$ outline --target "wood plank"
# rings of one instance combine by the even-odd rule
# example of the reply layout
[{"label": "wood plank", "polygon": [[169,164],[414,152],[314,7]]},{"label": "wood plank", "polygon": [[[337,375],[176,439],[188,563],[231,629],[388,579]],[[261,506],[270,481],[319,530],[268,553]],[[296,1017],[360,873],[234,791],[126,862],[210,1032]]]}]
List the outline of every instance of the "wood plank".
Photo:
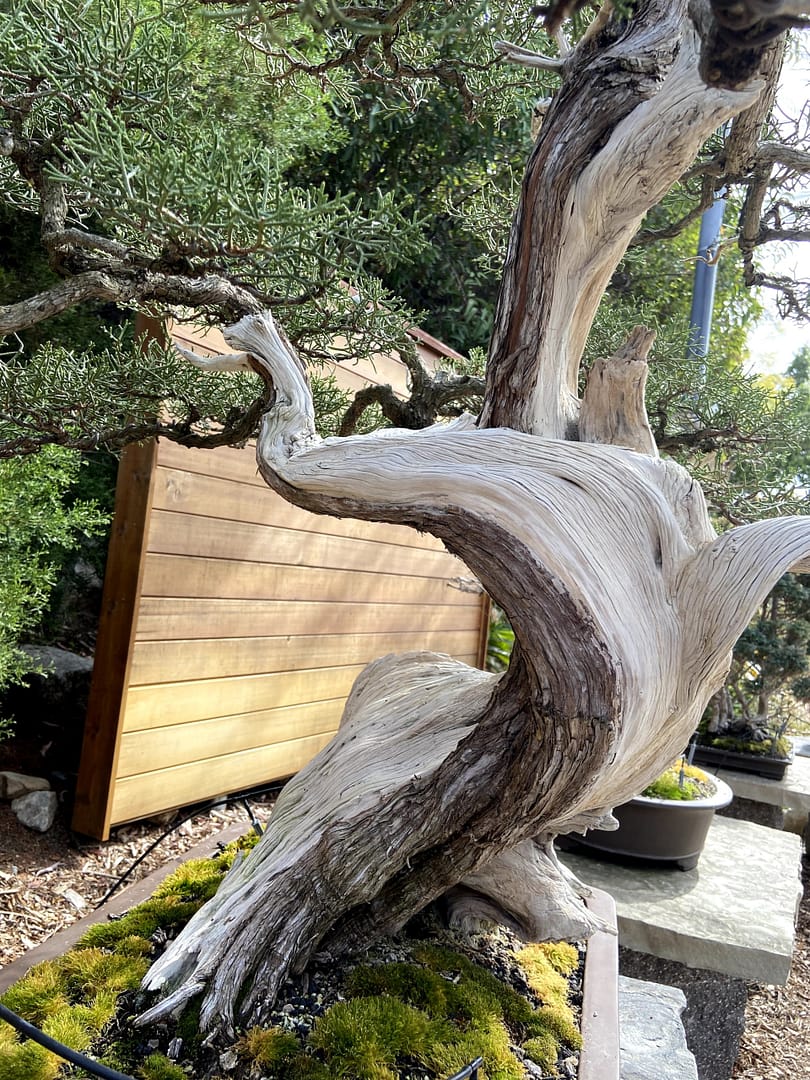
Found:
[{"label": "wood plank", "polygon": [[[409,527],[312,514],[288,503],[263,483],[256,485],[245,481],[237,475],[214,476],[201,472],[193,472],[190,467],[183,469],[168,468],[159,463],[155,484],[154,506],[158,509],[265,525],[349,537],[441,551],[445,550],[441,541],[427,534],[421,534]],[[211,461],[197,460],[197,466],[211,468]],[[222,458],[223,473],[228,459]],[[206,455],[211,459],[211,452],[197,451]],[[257,497],[256,487],[263,493]]]},{"label": "wood plank", "polygon": [[261,563],[362,570],[373,572],[428,577],[460,577],[470,575],[463,563],[446,552],[330,535],[183,513],[155,510],[150,518],[149,551],[157,553],[248,561]]},{"label": "wood plank", "polygon": [[418,630],[422,633],[464,631],[480,627],[480,611],[473,606],[404,604],[384,605],[355,602],[332,603],[315,601],[300,601],[295,604],[271,600],[233,600],[212,598],[141,597],[136,628],[136,641],[194,639],[278,635],[280,630],[289,635],[309,635],[342,633],[350,630],[356,633],[394,633]]},{"label": "wood plank", "polygon": [[134,775],[302,738],[332,733],[338,729],[345,699],[339,698],[303,705],[214,718],[207,720],[123,734],[118,769],[118,779]]},{"label": "wood plank", "polygon": [[[120,460],[97,639],[71,827],[76,831],[105,840],[109,834],[112,788],[122,724],[122,705],[128,682],[146,544],[147,522],[153,494],[157,447],[154,441],[127,447]],[[135,331],[145,337],[162,338],[162,325],[139,315]]]},{"label": "wood plank", "polygon": [[112,811],[112,823],[118,824],[235,791],[239,791],[290,776],[306,764],[331,738],[330,734],[317,735],[186,765],[121,779],[115,786]]},{"label": "wood plank", "polygon": [[127,691],[124,730],[131,731],[163,727],[167,725],[189,723],[199,720],[339,698],[347,696],[356,677],[365,664],[248,676],[241,676],[134,687]]},{"label": "wood plank", "polygon": [[417,629],[409,633],[367,634],[348,633],[331,635],[223,638],[137,642],[133,654],[130,686],[242,675],[309,669],[316,665],[322,668],[368,662],[386,654],[425,650],[461,656],[477,653],[479,636],[477,629],[453,633],[424,633]]},{"label": "wood plank", "polygon": [[450,595],[461,606],[480,608],[480,595],[453,589],[451,578],[428,578],[357,571],[266,564],[147,553],[141,591],[143,596],[174,596],[240,599],[263,599],[344,601],[359,597],[370,603],[446,604]]}]

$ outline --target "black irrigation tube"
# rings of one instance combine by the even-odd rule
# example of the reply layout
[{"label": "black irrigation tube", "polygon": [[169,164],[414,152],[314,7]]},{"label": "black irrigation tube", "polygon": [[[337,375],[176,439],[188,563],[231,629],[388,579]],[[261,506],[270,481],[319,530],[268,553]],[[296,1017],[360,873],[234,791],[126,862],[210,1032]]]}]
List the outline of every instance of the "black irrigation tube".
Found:
[{"label": "black irrigation tube", "polygon": [[96,1076],[100,1077],[104,1080],[133,1080],[128,1075],[123,1074],[68,1047],[49,1036],[33,1025],[24,1020],[0,1003],[0,1017],[22,1034],[71,1063],[79,1066]]},{"label": "black irrigation tube", "polygon": [[276,783],[257,789],[253,789],[246,793],[236,793],[210,803],[189,813],[179,820],[175,822],[144,850],[141,854],[113,884],[96,905],[96,910],[102,907],[140,864],[163,840],[183,824],[207,810],[233,802],[240,801],[247,812],[253,827],[258,835],[262,836],[262,828],[255,816],[248,802],[248,798],[281,790],[283,783]]},{"label": "black irrigation tube", "polygon": [[[103,1080],[134,1080],[129,1075],[121,1073],[59,1042],[0,1003],[0,1017],[22,1034],[67,1061],[82,1068]],[[117,880],[95,907],[97,911],[126,880],[142,861],[168,836],[187,821],[205,811],[198,808],[175,823],[162,833],[130,866]],[[247,798],[278,791],[284,785],[276,783],[262,788],[252,790],[245,794],[234,794],[209,804],[207,809],[237,801],[241,802],[249,817],[255,831],[261,838],[263,830],[250,805]],[[478,1057],[447,1080],[477,1080],[479,1069],[483,1063],[483,1057]]]},{"label": "black irrigation tube", "polygon": [[[4,1020],[21,1033],[69,1062],[82,1068],[103,1080],[134,1080],[129,1075],[121,1073],[83,1054],[73,1050],[44,1033],[40,1029],[24,1020],[0,1003],[0,1019]],[[449,1080],[477,1080],[479,1069],[483,1062],[483,1058],[479,1057],[452,1076]]]}]

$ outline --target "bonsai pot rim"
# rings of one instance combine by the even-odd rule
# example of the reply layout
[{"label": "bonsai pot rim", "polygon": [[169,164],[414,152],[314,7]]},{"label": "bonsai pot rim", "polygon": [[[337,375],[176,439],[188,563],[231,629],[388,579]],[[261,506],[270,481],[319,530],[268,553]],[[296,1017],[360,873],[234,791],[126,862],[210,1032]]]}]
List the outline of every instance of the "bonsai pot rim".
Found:
[{"label": "bonsai pot rim", "polygon": [[769,754],[759,754],[716,747],[698,742],[695,746],[693,760],[696,764],[745,772],[771,779],[782,780],[787,769],[793,761],[793,751],[786,757]]},{"label": "bonsai pot rim", "polygon": [[694,869],[702,851],[715,811],[729,804],[734,796],[730,786],[715,776],[710,776],[715,788],[714,794],[691,800],[674,800],[637,796],[615,808],[614,813],[621,823],[618,830],[590,830],[583,836],[568,836],[581,850],[637,859],[652,863],[675,865],[684,871]]},{"label": "bonsai pot rim", "polygon": [[641,795],[632,798],[628,803],[645,804],[666,807],[677,806],[686,810],[705,810],[710,809],[717,810],[729,805],[733,798],[733,792],[730,786],[719,777],[709,774],[709,779],[715,787],[715,792],[711,795],[689,800],[666,799]]}]

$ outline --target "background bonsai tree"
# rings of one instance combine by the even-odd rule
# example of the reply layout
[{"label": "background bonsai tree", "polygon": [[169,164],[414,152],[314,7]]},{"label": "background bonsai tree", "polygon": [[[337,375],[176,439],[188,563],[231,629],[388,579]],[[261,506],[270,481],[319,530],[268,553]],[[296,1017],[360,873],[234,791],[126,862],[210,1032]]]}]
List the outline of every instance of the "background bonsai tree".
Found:
[{"label": "background bonsai tree", "polygon": [[[188,1],[163,8],[26,3],[3,24],[6,129],[2,137],[6,189],[19,206],[37,209],[55,283],[0,309],[0,329],[21,331],[84,301],[191,309],[209,320],[239,320],[227,332],[233,355],[185,364],[154,348],[144,359],[119,338],[87,360],[46,345],[5,365],[4,452],[28,452],[54,440],[77,447],[163,435],[191,445],[212,445],[249,436],[261,417],[257,454],[261,476],[287,499],[316,512],[406,524],[436,534],[475,571],[513,625],[517,645],[507,672],[493,676],[428,653],[385,658],[371,665],[354,684],[337,738],[286,787],[265,837],[155,964],[146,982],[163,996],[144,1019],[175,1011],[202,991],[204,1028],[259,1014],[289,971],[301,970],[315,951],[344,951],[397,927],[432,899],[446,894],[453,919],[465,925],[497,917],[530,937],[582,936],[598,925],[552,851],[553,834],[610,821],[609,808],[645,787],[682,748],[727,670],[732,644],[785,570],[810,570],[810,518],[792,517],[738,526],[717,538],[699,487],[679,464],[660,458],[644,408],[645,361],[655,335],[640,327],[609,358],[597,357],[581,392],[580,364],[601,297],[645,217],[692,168],[711,186],[745,176],[762,176],[744,221],[759,220],[775,160],[806,169],[802,154],[760,138],[784,29],[804,25],[810,3],[703,0],[605,5],[573,49],[557,32],[566,13],[584,15],[585,4],[554,3],[544,14],[549,38],[508,4],[459,26],[453,5],[403,3],[389,10],[256,4],[205,22]],[[434,81],[485,97],[515,77],[499,56],[554,77],[558,85],[529,158],[506,252],[479,415],[424,428],[432,412],[449,412],[446,391],[463,401],[471,389],[466,375],[429,380],[406,350],[401,315],[370,277],[352,294],[337,270],[391,247],[391,233],[419,242],[389,191],[374,210],[285,185],[285,147],[308,132],[285,112],[296,93],[308,93],[316,116],[325,77],[403,85],[416,101]],[[332,347],[339,333],[351,351],[401,345],[412,366],[415,395],[392,419],[404,428],[322,441],[304,365]],[[729,119],[732,133],[708,164],[701,149]],[[225,78],[196,62],[215,55]],[[222,136],[222,116],[233,119],[233,139]]]},{"label": "background bonsai tree", "polygon": [[800,703],[810,701],[810,579],[805,575],[785,575],[762,605],[756,617],[745,630],[735,646],[731,668],[724,686],[713,699],[705,723],[705,735],[712,746],[784,757],[789,753],[789,743],[784,737],[791,715],[789,700],[778,700],[783,691]]}]

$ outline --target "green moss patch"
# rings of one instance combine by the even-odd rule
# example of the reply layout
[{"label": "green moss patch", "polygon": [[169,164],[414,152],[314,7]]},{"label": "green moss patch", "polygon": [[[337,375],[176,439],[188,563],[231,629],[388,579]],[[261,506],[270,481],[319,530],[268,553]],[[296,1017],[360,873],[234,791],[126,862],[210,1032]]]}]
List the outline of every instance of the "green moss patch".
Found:
[{"label": "green moss patch", "polygon": [[[581,1038],[568,1000],[568,976],[579,962],[577,950],[565,944],[536,945],[516,951],[503,940],[481,955],[468,942],[457,949],[444,944],[406,939],[395,946],[402,960],[365,963],[340,973],[328,968],[329,994],[310,992],[314,1007],[304,1028],[294,1025],[281,1002],[273,1016],[279,1022],[243,1032],[233,1047],[237,1064],[228,1070],[230,1080],[260,1076],[282,1080],[443,1080],[479,1056],[483,1057],[482,1080],[523,1080],[523,1058],[531,1058],[551,1077],[563,1047],[578,1050]],[[101,1061],[140,1080],[183,1080],[187,1075],[217,1075],[219,1049],[205,1045],[199,1034],[199,999],[189,1005],[173,1029],[145,1033],[131,1027],[131,1014],[139,1008],[132,998],[149,966],[155,932],[178,931],[218,887],[239,852],[254,846],[253,834],[211,859],[190,861],[165,880],[151,898],[119,919],[92,927],[68,955],[37,966],[0,999],[8,1007],[70,1047],[86,1053],[94,1048]],[[0,1080],[55,1080],[62,1075],[63,1060],[3,1025],[0,1031]],[[182,1039],[181,1063],[145,1048],[156,1033],[165,1052],[169,1038]],[[495,957],[503,978],[484,965]]]}]

